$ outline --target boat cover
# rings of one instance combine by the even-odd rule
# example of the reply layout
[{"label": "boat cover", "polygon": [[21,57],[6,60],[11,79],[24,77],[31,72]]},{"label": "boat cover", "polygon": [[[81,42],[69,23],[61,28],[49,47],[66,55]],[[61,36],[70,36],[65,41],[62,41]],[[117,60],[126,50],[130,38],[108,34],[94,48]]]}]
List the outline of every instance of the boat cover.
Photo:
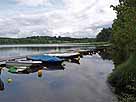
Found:
[{"label": "boat cover", "polygon": [[16,73],[17,69],[17,68],[13,66],[9,68],[8,72],[15,73]]}]

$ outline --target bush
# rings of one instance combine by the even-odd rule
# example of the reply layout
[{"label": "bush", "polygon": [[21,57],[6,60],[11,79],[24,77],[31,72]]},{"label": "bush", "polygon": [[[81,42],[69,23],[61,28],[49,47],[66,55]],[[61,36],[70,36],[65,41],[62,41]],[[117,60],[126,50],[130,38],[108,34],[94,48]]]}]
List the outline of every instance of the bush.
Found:
[{"label": "bush", "polygon": [[[120,95],[121,96],[122,96],[123,101],[124,99],[124,95],[123,97],[122,93],[124,94],[128,94],[136,100],[136,94],[135,96],[136,90],[136,54],[132,54],[134,55],[130,56],[128,60],[124,63],[118,66],[111,74],[108,79],[109,83],[114,87],[115,87],[115,93]],[[134,101],[125,101],[128,102],[136,102]],[[125,102],[124,100],[123,102]]]}]

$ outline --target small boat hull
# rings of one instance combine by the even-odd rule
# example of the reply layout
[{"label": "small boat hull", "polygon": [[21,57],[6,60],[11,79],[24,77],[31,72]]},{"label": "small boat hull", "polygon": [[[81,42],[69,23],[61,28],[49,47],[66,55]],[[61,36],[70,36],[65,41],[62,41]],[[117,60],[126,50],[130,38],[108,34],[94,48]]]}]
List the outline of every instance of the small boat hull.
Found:
[{"label": "small boat hull", "polygon": [[64,60],[57,57],[50,56],[46,55],[41,55],[37,56],[33,56],[27,58],[30,60],[37,61],[42,61],[42,65],[44,66],[53,65],[61,65]]},{"label": "small boat hull", "polygon": [[16,66],[17,67],[22,66],[23,67],[24,66],[29,67],[33,65],[43,64],[42,63],[41,61],[7,61],[6,64],[6,66]]},{"label": "small boat hull", "polygon": [[47,55],[61,58],[65,59],[69,59],[78,58],[80,55],[80,53],[75,53],[71,52],[73,53],[62,53],[52,54],[54,53],[49,54],[45,54],[43,55]]}]

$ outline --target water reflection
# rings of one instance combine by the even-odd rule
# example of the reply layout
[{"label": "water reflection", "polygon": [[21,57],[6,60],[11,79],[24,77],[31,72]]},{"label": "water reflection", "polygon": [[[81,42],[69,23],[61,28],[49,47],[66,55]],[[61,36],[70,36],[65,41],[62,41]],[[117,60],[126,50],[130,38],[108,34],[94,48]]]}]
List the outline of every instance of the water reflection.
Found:
[{"label": "water reflection", "polygon": [[108,47],[102,46],[100,47],[96,47],[97,51],[98,54],[99,52],[99,54],[102,58],[104,60],[112,60],[112,53],[111,55],[112,51],[111,47]]},{"label": "water reflection", "polygon": [[[4,70],[3,75],[5,78],[3,79],[8,81],[6,82],[8,83],[12,83],[12,82],[15,77],[17,77],[17,75],[19,75],[18,77],[22,77],[20,75],[24,75],[23,76],[22,78],[23,78],[25,74],[26,75],[30,74],[30,77],[32,75],[36,76],[40,78],[45,77],[44,73],[45,75],[45,72],[50,71],[54,71],[54,72],[59,70],[63,70],[66,68],[63,66],[53,66],[51,65],[47,67],[36,67],[32,66],[22,71],[13,73],[8,71],[9,69],[8,68],[4,68],[5,72]],[[0,77],[0,91],[4,91],[5,87],[4,88],[4,83],[1,79],[1,76],[2,74],[0,69],[0,74],[1,72]],[[9,76],[11,77],[11,75],[13,79],[9,78],[10,77],[6,77]],[[16,82],[15,82],[11,85],[15,85]],[[8,75],[5,77],[5,73],[6,74]],[[26,77],[30,78],[27,76],[26,76]]]},{"label": "water reflection", "polygon": [[63,63],[67,65],[65,65],[66,70],[61,71],[59,71],[63,69],[58,69],[55,65],[54,68],[43,68],[35,67],[35,69],[32,68],[29,73],[32,73],[30,74],[23,74],[25,75],[14,74],[8,73],[5,68],[5,70],[2,74],[2,77],[3,81],[8,79],[9,78],[10,78],[14,80],[12,84],[10,84],[4,83],[5,89],[0,96],[0,101],[3,102],[45,102],[43,101],[50,102],[99,102],[112,102],[112,95],[108,88],[106,84],[106,80],[107,74],[111,72],[112,68],[112,63],[108,61],[104,61],[100,58],[95,58],[98,56],[86,56],[80,59],[80,65],[75,64],[67,62]]},{"label": "water reflection", "polygon": [[60,70],[64,70],[66,68],[63,66],[49,66],[43,70],[51,71]]},{"label": "water reflection", "polygon": [[[84,46],[82,47],[80,46],[81,47],[76,46],[72,47],[74,46],[47,46],[49,47],[45,46],[47,47],[38,46],[38,45],[34,47],[33,46],[31,47],[32,46],[26,47],[20,47],[22,46],[18,47],[0,47],[0,58],[11,57],[18,56],[31,55],[35,54],[44,53],[53,52],[51,51],[55,52],[53,51],[57,52],[60,51],[58,52],[63,52],[67,50],[72,51],[74,50],[72,49],[76,49],[83,48],[83,49],[88,47]],[[91,48],[93,47],[89,47],[87,48]]]},{"label": "water reflection", "polygon": [[80,59],[71,59],[70,62],[73,63],[80,64]]},{"label": "water reflection", "polygon": [[31,67],[29,68],[28,68],[18,73],[19,74],[28,74],[38,72],[38,71],[43,69],[43,67]]},{"label": "water reflection", "polygon": [[0,67],[0,76],[1,74],[2,69],[0,65]]},{"label": "water reflection", "polygon": [[[64,70],[65,68],[64,66],[61,65],[59,66],[50,65],[50,66],[48,65],[47,67],[44,67],[44,66],[31,66],[21,71],[20,71],[17,72],[17,71],[12,72],[12,71],[9,71],[10,73],[12,73],[12,74],[31,74],[31,73],[35,73],[43,70],[46,70],[46,71]],[[15,70],[19,69],[19,68],[15,68]],[[8,68],[10,70],[10,68]],[[12,68],[12,67],[11,68]],[[12,70],[12,69],[11,70]],[[14,69],[13,70],[14,70]]]},{"label": "water reflection", "polygon": [[3,91],[4,89],[4,84],[2,80],[1,79],[0,77],[0,91]]}]

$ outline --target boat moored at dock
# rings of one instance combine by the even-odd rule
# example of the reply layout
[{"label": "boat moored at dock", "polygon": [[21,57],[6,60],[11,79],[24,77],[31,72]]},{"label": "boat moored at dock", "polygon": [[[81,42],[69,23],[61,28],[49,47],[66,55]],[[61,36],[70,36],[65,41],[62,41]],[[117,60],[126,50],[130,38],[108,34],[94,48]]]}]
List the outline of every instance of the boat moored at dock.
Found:
[{"label": "boat moored at dock", "polygon": [[43,54],[45,55],[57,57],[65,59],[71,59],[80,57],[80,53],[76,52],[66,52],[62,53],[53,53]]},{"label": "boat moored at dock", "polygon": [[31,56],[26,58],[33,61],[42,61],[42,65],[61,65],[64,60],[57,57],[55,57],[47,55],[37,55],[35,56]]},{"label": "boat moored at dock", "polygon": [[27,60],[23,61],[25,60],[21,61],[20,59],[19,61],[15,60],[16,61],[6,61],[6,65],[7,67],[10,66],[16,66],[17,67],[22,66],[31,67],[29,66],[41,64],[43,63],[41,61],[37,61]]}]

